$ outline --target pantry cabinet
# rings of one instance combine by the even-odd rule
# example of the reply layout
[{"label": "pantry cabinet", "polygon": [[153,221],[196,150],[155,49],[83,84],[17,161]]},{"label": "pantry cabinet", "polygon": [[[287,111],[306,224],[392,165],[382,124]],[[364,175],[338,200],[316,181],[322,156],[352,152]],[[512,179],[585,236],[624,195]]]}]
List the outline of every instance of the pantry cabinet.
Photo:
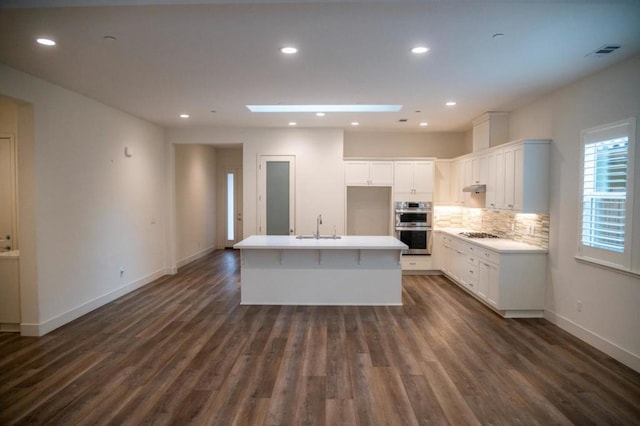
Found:
[{"label": "pantry cabinet", "polygon": [[345,161],[345,186],[393,186],[393,169],[394,165],[392,161],[361,161]]}]

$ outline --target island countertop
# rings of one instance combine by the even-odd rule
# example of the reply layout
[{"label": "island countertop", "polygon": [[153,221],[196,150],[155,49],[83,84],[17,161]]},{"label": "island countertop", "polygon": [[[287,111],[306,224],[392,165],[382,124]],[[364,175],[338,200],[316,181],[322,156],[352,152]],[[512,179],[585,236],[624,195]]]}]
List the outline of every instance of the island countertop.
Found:
[{"label": "island countertop", "polygon": [[295,236],[253,235],[232,246],[237,249],[288,249],[355,250],[403,250],[408,248],[408,246],[392,236],[342,236],[336,239],[330,238],[320,238],[322,239],[308,238],[300,239]]}]

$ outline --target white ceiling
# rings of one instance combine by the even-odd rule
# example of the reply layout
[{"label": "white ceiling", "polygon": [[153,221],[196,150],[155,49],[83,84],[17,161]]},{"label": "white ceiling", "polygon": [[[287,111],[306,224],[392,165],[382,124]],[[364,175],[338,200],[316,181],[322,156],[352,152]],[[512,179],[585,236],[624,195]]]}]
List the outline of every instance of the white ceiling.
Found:
[{"label": "white ceiling", "polygon": [[[296,121],[299,127],[349,127],[350,121],[360,121],[360,130],[461,131],[470,128],[471,120],[486,111],[508,111],[547,92],[640,52],[640,1],[549,1],[462,1],[456,0],[390,1],[202,1],[139,0],[134,2],[108,0],[86,1],[3,0],[0,10],[0,62],[70,89],[163,126],[286,127],[289,121]],[[248,112],[246,104],[403,104],[401,113],[333,113],[321,118],[309,113],[284,114]],[[612,42],[623,47],[604,58],[586,57],[589,52]],[[58,45],[49,49],[35,44],[34,38],[45,35],[54,38]],[[288,43],[300,48],[296,56],[284,56],[278,49]],[[422,57],[410,53],[410,48],[421,43],[432,49]],[[459,104],[452,108],[443,105],[451,99]],[[426,130],[417,126],[420,121],[430,122]],[[184,121],[177,116],[186,112],[192,117]],[[117,41],[104,40],[104,35],[117,36]],[[504,37],[492,38],[495,33],[504,33]]]}]

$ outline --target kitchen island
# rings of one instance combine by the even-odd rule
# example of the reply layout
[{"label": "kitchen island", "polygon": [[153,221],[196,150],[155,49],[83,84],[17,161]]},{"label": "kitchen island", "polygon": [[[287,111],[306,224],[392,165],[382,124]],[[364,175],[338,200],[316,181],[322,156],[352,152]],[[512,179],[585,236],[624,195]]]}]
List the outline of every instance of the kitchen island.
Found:
[{"label": "kitchen island", "polygon": [[388,236],[350,236],[314,238],[306,237],[253,235],[233,246],[241,251],[241,304],[252,305],[258,304],[273,305],[402,305],[402,283],[401,252],[408,247],[395,238]]}]

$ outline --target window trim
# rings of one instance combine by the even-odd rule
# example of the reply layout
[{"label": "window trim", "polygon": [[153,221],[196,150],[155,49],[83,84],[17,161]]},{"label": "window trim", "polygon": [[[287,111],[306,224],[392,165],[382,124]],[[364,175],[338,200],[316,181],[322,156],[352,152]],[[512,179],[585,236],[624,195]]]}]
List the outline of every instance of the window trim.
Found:
[{"label": "window trim", "polygon": [[[635,270],[637,266],[633,251],[633,224],[640,212],[634,210],[634,190],[635,176],[634,171],[636,164],[636,118],[632,117],[627,119],[583,130],[580,137],[579,178],[579,206],[576,261],[590,263],[610,270],[638,275],[640,271]],[[585,162],[585,145],[599,141],[605,141],[620,136],[625,133],[628,138],[628,149],[625,217],[624,252],[620,253],[583,245],[582,241],[583,225]]]}]

